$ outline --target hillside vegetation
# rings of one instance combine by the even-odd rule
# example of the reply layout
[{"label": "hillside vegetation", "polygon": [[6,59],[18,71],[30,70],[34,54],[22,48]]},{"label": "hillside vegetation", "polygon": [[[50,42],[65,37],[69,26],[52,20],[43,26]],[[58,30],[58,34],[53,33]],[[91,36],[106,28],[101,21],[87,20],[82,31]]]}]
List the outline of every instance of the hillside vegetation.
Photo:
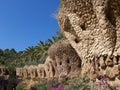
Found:
[{"label": "hillside vegetation", "polygon": [[47,51],[50,46],[61,39],[64,39],[63,35],[58,31],[56,33],[57,35],[52,37],[52,39],[47,39],[49,40],[42,42],[44,41],[39,41],[37,45],[38,46],[30,46],[23,51],[21,51],[17,52],[14,48],[10,49],[6,49],[4,50],[0,49],[0,65],[3,65],[8,67],[10,66],[19,67],[23,67],[25,65],[36,65],[41,63],[45,63],[44,62],[47,56]]}]

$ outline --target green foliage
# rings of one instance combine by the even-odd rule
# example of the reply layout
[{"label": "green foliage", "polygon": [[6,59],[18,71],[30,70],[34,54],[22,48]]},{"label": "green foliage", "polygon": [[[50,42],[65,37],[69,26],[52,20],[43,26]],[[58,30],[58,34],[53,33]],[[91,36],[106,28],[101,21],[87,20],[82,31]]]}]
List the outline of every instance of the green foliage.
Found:
[{"label": "green foliage", "polygon": [[86,75],[82,77],[79,77],[68,80],[66,83],[63,83],[64,85],[65,90],[69,90],[71,88],[73,90],[115,90],[110,87],[111,88],[109,88],[97,86],[96,82],[90,81],[86,76]]},{"label": "green foliage", "polygon": [[[34,86],[35,90],[115,90],[115,88],[111,87],[104,87],[98,86],[96,82],[92,81],[90,81],[90,80],[86,75],[82,77],[78,77],[70,79],[69,78],[66,82],[66,80],[61,82],[59,81],[57,80],[59,79],[52,79],[48,81],[42,80],[38,84]],[[32,88],[31,90],[33,90]],[[60,87],[61,86],[63,87]]]},{"label": "green foliage", "polygon": [[21,83],[17,85],[16,90],[23,90],[26,86],[26,84],[22,83]]},{"label": "green foliage", "polygon": [[14,66],[9,65],[8,68],[11,72],[15,72],[16,71],[16,67],[13,65]]},{"label": "green foliage", "polygon": [[39,90],[49,90],[47,84],[45,83],[40,83],[36,85],[36,89]]},{"label": "green foliage", "polygon": [[[1,86],[0,85],[0,90],[7,90],[7,89],[4,88],[9,88],[8,90],[13,90],[14,86],[18,84],[18,85],[16,90],[24,90],[22,89],[26,87],[25,84],[21,84],[15,83],[17,78],[16,76],[16,72],[15,68],[18,67],[24,67],[26,65],[37,65],[41,63],[44,63],[46,59],[47,55],[48,57],[47,52],[48,50],[51,45],[55,43],[61,39],[64,39],[63,35],[58,31],[56,32],[57,36],[53,36],[52,39],[49,39],[46,41],[45,42],[41,41],[35,46],[31,46],[27,48],[23,51],[18,51],[20,52],[15,51],[15,49],[11,48],[13,49],[6,49],[4,50],[0,49],[0,65],[8,67],[9,71],[10,79],[7,81],[8,83],[7,87]],[[46,85],[45,83],[43,84],[39,84],[36,86],[38,89],[39,90],[48,90]]]},{"label": "green foliage", "polygon": [[[27,48],[25,49],[27,50],[16,52],[15,49],[11,48],[13,49],[6,49],[4,50],[0,49],[0,65],[3,65],[8,67],[11,66],[18,67],[22,67],[26,65],[36,65],[40,63],[44,63],[46,59],[47,55],[47,51],[50,46],[61,39],[64,39],[63,35],[58,31],[56,32],[57,36],[53,36],[52,39],[48,39],[48,40],[44,42],[42,41],[39,42],[37,46],[31,46]],[[9,67],[12,68],[14,67]]]},{"label": "green foliage", "polygon": [[66,82],[68,84],[64,87],[67,88],[66,90],[69,88],[72,88],[74,90],[91,90],[89,84],[88,86],[89,79],[85,76],[81,78],[79,77],[80,78],[75,78],[71,79]]},{"label": "green foliage", "polygon": [[45,80],[41,80],[41,82],[39,82],[36,86],[35,84],[35,89],[38,90],[52,90],[50,89],[54,86],[57,86],[59,84],[57,79],[53,78],[55,79],[48,80],[50,81]]}]

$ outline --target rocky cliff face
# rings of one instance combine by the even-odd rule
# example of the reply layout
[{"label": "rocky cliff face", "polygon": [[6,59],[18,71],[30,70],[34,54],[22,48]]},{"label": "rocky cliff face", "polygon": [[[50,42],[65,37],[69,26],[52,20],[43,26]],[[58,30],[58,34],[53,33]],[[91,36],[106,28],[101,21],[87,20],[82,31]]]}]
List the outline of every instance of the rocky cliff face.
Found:
[{"label": "rocky cliff face", "polygon": [[35,78],[37,77],[40,78],[61,77],[63,76],[68,77],[87,74],[90,79],[93,80],[100,79],[102,75],[108,77],[111,84],[115,84],[120,85],[120,1],[118,0],[61,0],[61,3],[58,18],[62,33],[64,34],[67,39],[66,41],[61,41],[51,46],[48,52],[48,57],[46,60],[45,64],[41,64],[38,66],[33,66],[21,68],[17,69],[17,75],[19,76]]}]

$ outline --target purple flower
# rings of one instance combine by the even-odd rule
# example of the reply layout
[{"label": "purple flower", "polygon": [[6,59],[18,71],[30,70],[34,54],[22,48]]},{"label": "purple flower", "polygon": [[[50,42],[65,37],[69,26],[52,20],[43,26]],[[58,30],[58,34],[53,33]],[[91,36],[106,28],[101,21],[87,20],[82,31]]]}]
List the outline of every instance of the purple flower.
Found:
[{"label": "purple flower", "polygon": [[99,82],[98,81],[97,86],[101,86],[100,87],[102,86],[106,88],[110,88],[110,83],[109,85],[108,80],[104,75]]},{"label": "purple flower", "polygon": [[59,85],[56,87],[57,86],[53,87],[52,86],[52,90],[64,90],[63,86]]}]

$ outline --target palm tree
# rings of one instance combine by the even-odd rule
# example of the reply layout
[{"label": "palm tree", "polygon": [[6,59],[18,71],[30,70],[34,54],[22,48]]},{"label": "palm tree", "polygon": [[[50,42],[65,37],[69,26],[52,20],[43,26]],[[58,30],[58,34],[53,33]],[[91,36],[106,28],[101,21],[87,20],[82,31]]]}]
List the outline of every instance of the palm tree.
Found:
[{"label": "palm tree", "polygon": [[25,52],[25,54],[26,60],[28,60],[31,64],[32,60],[33,62],[35,58],[34,53],[35,55],[35,49],[37,49],[33,46],[29,47],[28,47]]},{"label": "palm tree", "polygon": [[38,62],[43,63],[44,63],[45,60],[47,55],[47,51],[50,46],[52,42],[49,38],[49,40],[45,42],[40,41],[38,44],[37,49],[37,56]]},{"label": "palm tree", "polygon": [[19,51],[16,55],[15,59],[16,61],[16,66],[21,66],[22,63],[25,63],[26,58],[25,55],[25,51]]}]

